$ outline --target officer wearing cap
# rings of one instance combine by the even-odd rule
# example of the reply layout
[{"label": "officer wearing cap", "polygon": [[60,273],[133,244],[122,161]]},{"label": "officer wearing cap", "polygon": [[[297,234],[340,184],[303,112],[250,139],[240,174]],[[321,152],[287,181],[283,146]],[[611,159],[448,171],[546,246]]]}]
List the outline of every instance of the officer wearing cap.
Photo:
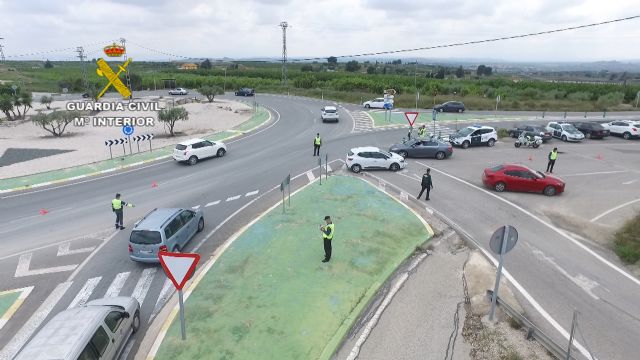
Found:
[{"label": "officer wearing cap", "polygon": [[333,238],[334,234],[334,225],[331,219],[327,214],[324,218],[326,225],[320,227],[322,234],[324,244],[325,256],[322,262],[326,262],[330,261],[331,256],[332,252],[332,246],[331,242]]}]

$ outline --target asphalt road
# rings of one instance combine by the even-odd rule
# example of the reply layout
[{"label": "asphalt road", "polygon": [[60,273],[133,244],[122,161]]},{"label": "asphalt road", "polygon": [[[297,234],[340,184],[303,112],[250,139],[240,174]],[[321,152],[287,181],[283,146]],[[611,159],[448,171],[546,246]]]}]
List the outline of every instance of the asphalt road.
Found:
[{"label": "asphalt road", "polygon": [[[142,318],[144,325],[162,305],[170,288],[160,267],[132,263],[127,256],[128,230],[113,233],[110,200],[117,191],[136,208],[124,210],[127,227],[155,207],[202,207],[205,215],[205,230],[194,238],[185,250],[209,254],[232,233],[278,199],[280,191],[270,191],[288,175],[299,175],[295,184],[308,181],[307,171],[317,166],[317,158],[312,157],[312,139],[317,131],[323,136],[323,155],[328,151],[330,160],[343,158],[349,148],[364,145],[387,146],[402,137],[406,130],[354,133],[350,114],[341,108],[341,123],[323,125],[319,120],[320,101],[267,95],[258,97],[259,102],[275,110],[273,122],[255,134],[229,143],[226,157],[204,161],[192,167],[165,161],[137,169],[51,188],[3,196],[0,200],[0,215],[6,222],[0,233],[5,240],[0,255],[0,271],[9,275],[0,280],[0,290],[34,286],[33,290],[14,317],[0,331],[0,359],[9,358],[42,322],[70,305],[117,292],[143,299]],[[434,168],[435,191],[430,206],[456,223],[483,247],[487,247],[488,236],[499,226],[508,223],[519,228],[521,239],[517,248],[509,255],[507,270],[550,317],[567,329],[573,307],[580,310],[585,338],[599,358],[630,359],[637,353],[640,324],[637,300],[640,296],[638,281],[628,278],[595,256],[600,256],[617,265],[618,261],[610,252],[589,241],[582,248],[573,235],[549,226],[548,208],[571,214],[605,224],[617,224],[632,212],[633,204],[604,214],[619,205],[637,198],[640,175],[640,164],[637,160],[639,143],[610,138],[598,143],[594,140],[581,144],[560,144],[561,156],[556,165],[557,173],[568,180],[567,192],[556,199],[527,194],[494,194],[478,189],[482,167],[508,160],[534,163],[543,168],[548,148],[535,150],[515,149],[507,140],[493,148],[455,149],[453,158],[445,161],[419,161]],[[413,175],[420,175],[424,166],[412,160],[406,172],[397,173],[379,172],[374,173],[412,193],[419,186]],[[528,314],[558,339],[562,338],[536,308],[524,301]],[[496,121],[495,127],[511,127],[514,123]],[[136,352],[137,342],[131,341],[130,355]],[[50,211],[45,216],[37,213],[42,207]],[[228,218],[244,206],[244,210],[227,222]],[[134,340],[142,339],[144,327]],[[316,169],[310,176],[319,176]]]}]

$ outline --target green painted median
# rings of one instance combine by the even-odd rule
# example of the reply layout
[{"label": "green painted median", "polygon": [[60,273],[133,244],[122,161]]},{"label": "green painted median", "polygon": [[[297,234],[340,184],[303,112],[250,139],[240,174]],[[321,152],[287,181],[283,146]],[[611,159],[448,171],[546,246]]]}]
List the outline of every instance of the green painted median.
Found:
[{"label": "green painted median", "polygon": [[[291,205],[283,215],[281,207],[276,207],[244,231],[221,256],[197,285],[185,304],[186,311],[187,341],[181,341],[179,318],[174,319],[156,355],[156,359],[247,359],[329,359],[364,307],[396,267],[414,251],[417,246],[431,238],[432,232],[412,211],[362,180],[344,176],[333,176],[320,184],[316,181],[291,197]],[[335,223],[332,260],[328,263],[321,263],[324,255],[320,226],[325,215],[330,215]]]},{"label": "green painted median", "polygon": [[[446,122],[444,123],[459,121],[484,121],[496,119],[504,120],[513,119],[517,117],[511,116],[486,114],[482,115],[474,114],[442,113],[438,113],[436,122]],[[385,121],[385,111],[368,111],[370,116],[374,119],[374,126],[399,125],[409,125],[403,112],[392,111],[390,117],[387,113]],[[432,111],[426,111],[424,112],[419,112],[419,115],[415,125],[425,123],[432,123]]]},{"label": "green painted median", "polygon": [[0,292],[0,319],[4,318],[3,317],[3,316],[16,301],[21,294],[21,292],[19,291],[2,291],[4,292]]}]

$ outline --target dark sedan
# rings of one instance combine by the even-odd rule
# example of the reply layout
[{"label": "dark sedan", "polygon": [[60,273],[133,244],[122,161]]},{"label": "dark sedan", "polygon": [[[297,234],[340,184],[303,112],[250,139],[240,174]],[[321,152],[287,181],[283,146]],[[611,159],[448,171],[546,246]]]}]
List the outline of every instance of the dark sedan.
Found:
[{"label": "dark sedan", "polygon": [[609,135],[609,130],[604,128],[600,123],[594,122],[572,122],[571,124],[584,134],[586,138],[595,139],[601,139]]},{"label": "dark sedan", "polygon": [[437,105],[433,107],[434,110],[440,112],[456,112],[461,113],[465,111],[465,107],[463,103],[462,102],[454,101],[449,101],[442,104]]},{"label": "dark sedan", "polygon": [[517,127],[513,129],[509,130],[509,135],[514,138],[518,138],[523,131],[535,133],[537,137],[538,136],[542,137],[543,142],[546,142],[552,139],[552,136],[551,132],[547,131],[544,127],[535,125],[524,125],[526,126]]},{"label": "dark sedan", "polygon": [[410,157],[427,157],[441,160],[451,156],[453,152],[453,149],[451,144],[433,139],[414,139],[403,143],[395,144],[390,147],[389,151],[396,153],[405,158]]},{"label": "dark sedan", "polygon": [[490,168],[486,168],[482,174],[482,181],[485,186],[494,189],[495,191],[502,192],[506,190],[511,191],[542,193],[548,196],[552,196],[564,192],[565,188],[565,183],[560,179],[551,175],[542,173],[522,165],[512,164],[504,164]]},{"label": "dark sedan", "polygon": [[254,89],[250,88],[240,88],[239,90],[235,92],[235,96],[254,96],[255,92]]}]

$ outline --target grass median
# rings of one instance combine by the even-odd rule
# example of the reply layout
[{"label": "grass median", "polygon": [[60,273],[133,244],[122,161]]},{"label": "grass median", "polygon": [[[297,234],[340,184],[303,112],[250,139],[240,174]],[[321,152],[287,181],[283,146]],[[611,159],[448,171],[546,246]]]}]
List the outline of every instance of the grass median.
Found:
[{"label": "grass median", "polygon": [[630,264],[634,264],[640,262],[640,213],[637,213],[634,217],[625,222],[625,224],[614,234],[615,242],[615,252],[623,261]]},{"label": "grass median", "polygon": [[[245,230],[230,246],[202,278],[185,303],[187,332],[187,341],[181,341],[178,317],[174,318],[155,358],[162,359],[328,359],[364,307],[396,267],[420,245],[432,237],[431,229],[409,209],[362,180],[344,176],[335,176],[319,184],[315,182],[292,196],[290,209],[283,215],[281,207],[275,207]],[[325,215],[330,215],[335,223],[332,260],[328,263],[322,263],[324,252],[319,228]]]}]

